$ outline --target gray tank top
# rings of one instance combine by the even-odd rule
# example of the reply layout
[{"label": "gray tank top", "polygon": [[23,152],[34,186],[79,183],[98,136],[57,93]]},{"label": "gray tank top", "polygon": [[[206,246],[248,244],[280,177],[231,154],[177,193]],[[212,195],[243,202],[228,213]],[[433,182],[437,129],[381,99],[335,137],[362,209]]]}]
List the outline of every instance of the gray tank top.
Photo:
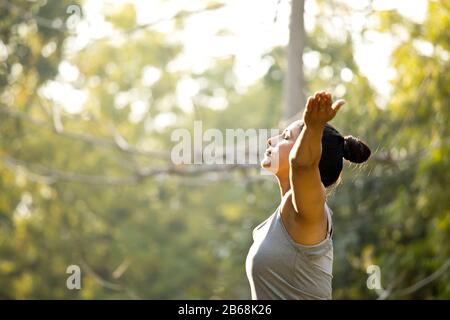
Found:
[{"label": "gray tank top", "polygon": [[328,232],[326,238],[317,245],[302,245],[294,241],[283,224],[281,217],[280,205],[272,215],[253,230],[253,244],[248,253],[246,261],[246,272],[250,285],[252,299],[261,299],[265,300],[272,299],[294,300],[303,299],[332,299],[332,274],[333,254],[331,210],[325,202],[325,208],[328,218]]}]

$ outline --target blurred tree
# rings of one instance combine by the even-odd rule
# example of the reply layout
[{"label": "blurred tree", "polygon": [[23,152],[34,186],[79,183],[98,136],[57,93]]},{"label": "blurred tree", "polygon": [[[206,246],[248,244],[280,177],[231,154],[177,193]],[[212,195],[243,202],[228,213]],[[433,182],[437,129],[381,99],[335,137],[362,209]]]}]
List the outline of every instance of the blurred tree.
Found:
[{"label": "blurred tree", "polygon": [[285,77],[284,86],[283,117],[282,121],[288,121],[302,112],[306,102],[305,95],[305,82],[303,68],[303,54],[305,45],[304,12],[305,0],[291,0],[291,13],[289,27],[289,41],[286,49],[287,53],[287,63],[285,71],[284,69]]},{"label": "blurred tree", "polygon": [[379,16],[378,30],[396,35],[403,32],[409,36],[402,37],[392,56],[392,65],[397,72],[393,82],[393,96],[389,103],[389,119],[381,125],[399,129],[397,132],[385,132],[386,146],[392,163],[367,181],[374,187],[365,192],[364,198],[374,193],[382,197],[369,206],[367,210],[377,213],[373,223],[373,249],[366,251],[381,266],[387,291],[382,297],[428,299],[434,298],[445,299],[450,298],[450,237],[450,201],[448,197],[447,187],[450,182],[449,166],[450,132],[448,126],[450,111],[448,107],[450,78],[449,74],[450,68],[449,59],[450,39],[447,31],[450,26],[450,4],[439,1],[429,1],[426,19],[422,24],[417,24],[394,12],[382,12]]},{"label": "blurred tree", "polygon": [[[177,127],[192,130],[192,120],[202,120],[205,128],[275,128],[283,115],[283,71],[287,61],[282,48],[275,48],[262,58],[272,62],[267,74],[244,92],[237,92],[232,58],[217,60],[206,72],[196,73],[168,68],[183,50],[180,44],[167,41],[164,34],[152,28],[153,24],[137,25],[135,7],[127,4],[108,11],[106,18],[118,35],[103,38],[70,55],[64,55],[64,39],[70,32],[64,24],[68,2],[49,2],[23,5],[1,3],[9,12],[0,11],[1,106],[0,133],[0,298],[250,298],[244,265],[253,227],[275,209],[279,195],[275,183],[252,168],[217,166],[174,167],[168,161],[168,152],[173,144],[169,136]],[[446,188],[448,181],[448,45],[448,4],[432,2],[424,25],[415,24],[392,12],[375,13],[379,25],[366,27],[370,31],[407,34],[393,54],[393,66],[397,72],[390,103],[382,109],[376,102],[376,94],[355,63],[352,33],[348,27],[339,29],[340,37],[329,32],[336,29],[332,15],[351,20],[350,8],[340,2],[317,1],[319,9],[314,30],[305,37],[304,54],[319,58],[317,66],[305,65],[305,93],[326,88],[349,102],[332,124],[343,133],[362,137],[374,150],[372,160],[365,166],[346,165],[342,184],[329,200],[335,214],[335,245],[334,298],[448,298],[450,281],[448,274],[450,212]],[[87,98],[79,112],[72,112],[38,92],[53,80],[58,81],[57,70],[69,67],[77,75],[67,84],[84,92]],[[177,102],[176,93],[182,83],[198,83],[199,91],[192,99],[193,112],[182,109]],[[366,287],[366,266],[377,263],[381,268],[383,286],[390,291],[374,293]],[[80,265],[82,272],[82,290],[73,292],[66,288],[66,267],[72,264]],[[193,12],[182,10],[171,17],[175,34]],[[203,10],[216,10],[221,5],[211,1]],[[224,108],[213,108],[221,100]]]},{"label": "blurred tree", "polygon": [[[11,158],[19,155],[26,159],[45,157],[46,148],[35,149],[31,144],[27,150],[22,142],[37,132],[28,131],[28,126],[18,117],[9,117],[10,113],[17,114],[42,115],[42,100],[38,93],[38,89],[57,74],[59,64],[63,55],[63,43],[69,32],[64,22],[69,18],[65,10],[69,4],[76,4],[76,2],[62,1],[37,1],[32,3],[24,1],[0,1],[0,115],[0,159],[5,164],[0,172],[1,197],[0,206],[0,298],[29,298],[33,287],[38,282],[42,282],[42,294],[45,295],[46,285],[52,283],[51,266],[39,263],[37,256],[41,254],[42,261],[48,261],[45,250],[46,245],[43,241],[29,247],[27,239],[38,242],[39,236],[32,225],[28,228],[23,222],[35,208],[33,197],[41,192],[48,195],[50,190],[44,184],[28,185],[23,171],[15,173],[4,170],[7,165],[13,166]],[[45,273],[49,278],[43,277]],[[49,229],[49,233],[54,231]]]}]

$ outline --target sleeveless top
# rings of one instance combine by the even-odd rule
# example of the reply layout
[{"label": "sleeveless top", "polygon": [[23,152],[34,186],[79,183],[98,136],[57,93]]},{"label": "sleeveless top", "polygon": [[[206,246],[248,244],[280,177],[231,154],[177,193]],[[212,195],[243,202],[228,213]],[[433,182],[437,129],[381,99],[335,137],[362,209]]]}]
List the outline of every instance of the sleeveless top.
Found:
[{"label": "sleeveless top", "polygon": [[332,285],[333,246],[332,239],[332,211],[325,202],[325,210],[328,220],[328,230],[326,238],[316,245],[303,245],[294,241],[285,227],[281,218],[281,204],[271,216],[256,227],[253,231],[253,242],[246,259],[246,271],[250,286],[252,299],[261,299],[265,300],[272,299],[294,300],[303,299],[331,299]]}]

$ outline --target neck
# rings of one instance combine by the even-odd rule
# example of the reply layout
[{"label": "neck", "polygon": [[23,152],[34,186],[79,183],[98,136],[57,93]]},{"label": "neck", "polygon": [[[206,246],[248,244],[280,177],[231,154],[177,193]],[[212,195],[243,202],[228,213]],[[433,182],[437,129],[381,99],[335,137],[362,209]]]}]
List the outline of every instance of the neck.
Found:
[{"label": "neck", "polygon": [[282,198],[290,189],[290,183],[289,174],[285,175],[279,175],[275,176],[277,177],[281,195]]}]

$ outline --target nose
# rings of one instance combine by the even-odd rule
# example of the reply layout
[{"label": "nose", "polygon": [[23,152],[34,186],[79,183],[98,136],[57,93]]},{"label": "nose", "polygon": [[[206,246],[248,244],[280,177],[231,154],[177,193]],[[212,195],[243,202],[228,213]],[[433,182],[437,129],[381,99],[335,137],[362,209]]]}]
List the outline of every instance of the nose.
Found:
[{"label": "nose", "polygon": [[267,146],[272,146],[272,144],[271,139],[273,138],[269,138],[267,141]]}]

